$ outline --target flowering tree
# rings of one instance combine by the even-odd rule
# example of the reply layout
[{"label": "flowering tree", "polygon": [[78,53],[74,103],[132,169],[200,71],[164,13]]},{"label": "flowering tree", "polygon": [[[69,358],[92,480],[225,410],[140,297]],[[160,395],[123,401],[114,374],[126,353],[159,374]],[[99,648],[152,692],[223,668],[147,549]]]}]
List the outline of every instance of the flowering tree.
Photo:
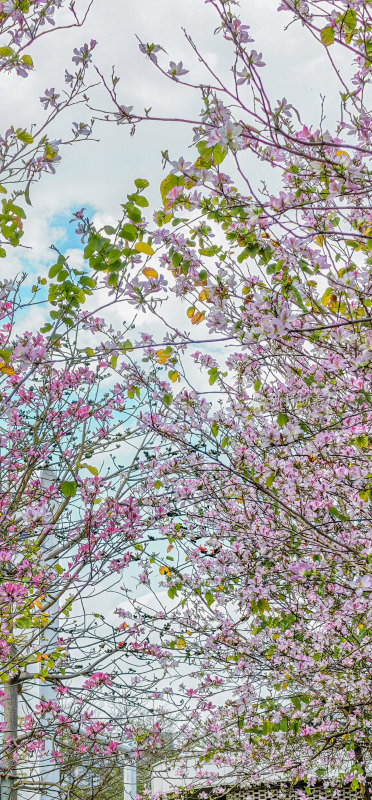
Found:
[{"label": "flowering tree", "polygon": [[[343,779],[369,799],[371,647],[370,421],[371,417],[370,144],[369,80],[372,71],[369,3],[283,0],[279,8],[320,42],[340,82],[342,115],[335,132],[306,124],[287,98],[272,104],[264,79],[264,56],[252,48],[250,26],[238,18],[236,3],[214,0],[218,30],[231,46],[232,70],[228,81],[215,73],[189,36],[189,45],[210,78],[190,84],[186,67],[176,60],[164,67],[162,46],[140,42],[140,49],[169,79],[202,92],[202,118],[192,121],[196,147],[191,160],[164,158],[170,172],[161,184],[162,208],[155,211],[156,228],[144,219],[146,180],[138,179],[118,225],[97,230],[82,211],[75,214],[85,247],[85,269],[72,268],[61,253],[49,272],[48,299],[40,280],[33,294],[49,303],[50,317],[41,331],[20,336],[11,325],[24,310],[18,285],[3,287],[5,323],[2,355],[2,480],[5,539],[3,558],[3,653],[5,694],[40,679],[56,686],[56,700],[32,708],[18,732],[7,724],[4,748],[9,771],[16,755],[29,760],[53,735],[55,761],[63,760],[63,736],[96,759],[117,752],[118,736],[101,741],[110,722],[109,695],[151,699],[158,718],[147,737],[149,749],[162,746],[162,717],[177,720],[179,752],[194,754],[204,783],[211,763],[229,770],[238,781],[255,782],[276,774],[293,782]],[[105,319],[118,305],[151,313],[159,326],[159,340],[147,334],[118,333]],[[109,591],[113,573],[118,574],[121,636],[106,618],[97,629],[89,592]],[[113,104],[103,117],[132,126],[153,118],[123,104],[115,74],[112,85],[102,76]],[[246,154],[255,158],[266,181],[260,189],[246,173]],[[83,619],[75,629],[67,619],[55,640],[47,632],[64,611]],[[170,326],[170,307],[176,303],[186,322]],[[140,583],[157,601],[141,601],[134,578],[137,570]],[[136,669],[133,681],[118,673],[117,660],[123,656],[121,671]],[[43,484],[42,471],[47,462],[54,477]],[[268,189],[273,168],[281,189]],[[134,459],[122,452],[122,442],[134,449]],[[125,723],[124,735],[136,733]]]},{"label": "flowering tree", "polygon": [[[154,217],[158,225],[143,247],[144,229],[134,221],[125,228],[133,247],[148,255],[152,263],[122,283],[121,264],[113,268],[111,281],[141,307],[151,308],[168,329],[165,342],[149,341],[141,381],[151,391],[152,403],[140,416],[143,429],[156,435],[153,457],[142,463],[142,480],[136,487],[143,523],[168,542],[167,554],[149,542],[142,582],[151,589],[163,553],[160,575],[169,598],[162,611],[141,617],[153,658],[166,662],[174,683],[158,693],[164,708],[169,708],[171,689],[180,726],[180,749],[196,754],[204,781],[209,762],[229,767],[236,779],[255,781],[278,774],[289,780],[343,779],[369,799],[371,656],[371,472],[370,468],[371,382],[371,210],[370,195],[371,113],[369,104],[372,58],[370,3],[362,1],[285,0],[278,6],[320,43],[341,85],[341,118],[334,132],[303,120],[288,98],[272,103],[264,81],[264,56],[252,48],[250,26],[237,17],[237,3],[209,0],[218,17],[217,33],[231,43],[231,78],[217,75],[189,36],[190,47],[210,76],[192,84],[182,62],[163,65],[163,47],[141,42],[140,47],[158,69],[172,80],[202,92],[203,110],[199,121],[191,120],[196,152],[190,161],[164,158],[171,171],[161,184],[163,206]],[[134,125],[150,120],[123,104],[115,81],[106,86],[113,102],[112,121]],[[257,160],[266,182],[259,189],[244,168],[246,152]],[[178,302],[186,323],[167,327],[167,302]],[[269,190],[272,169],[281,183],[280,191]],[[165,290],[167,299],[161,309],[155,291]],[[196,340],[186,318],[202,332]],[[195,365],[202,375],[195,388]]]},{"label": "flowering tree", "polygon": [[[114,737],[107,705],[116,698],[129,701],[135,695],[140,706],[141,690],[136,691],[127,643],[131,638],[131,627],[138,633],[138,625],[109,619],[115,596],[121,598],[120,585],[131,561],[141,559],[143,530],[132,489],[138,479],[138,454],[154,437],[138,429],[138,404],[146,401],[135,383],[136,369],[130,359],[131,342],[127,339],[127,327],[116,333],[98,312],[76,312],[76,306],[94,295],[94,280],[65,263],[63,270],[72,277],[60,282],[60,298],[53,300],[52,324],[45,324],[46,333],[27,331],[20,335],[13,327],[31,305],[28,297],[22,302],[22,283],[2,283],[1,374],[1,521],[2,525],[0,602],[2,619],[1,640],[3,723],[3,764],[12,775],[18,764],[18,786],[38,786],[38,763],[45,753],[49,754],[49,771],[53,763],[63,766],[65,755],[70,766],[72,745],[75,763],[80,754],[98,760],[116,756],[119,743],[132,732],[125,717],[116,723]],[[38,285],[34,294],[39,304],[43,285]],[[116,661],[126,654],[125,665],[119,669]],[[23,700],[17,715],[17,694]],[[43,686],[54,686],[54,697]],[[152,673],[146,682],[148,686],[156,679]],[[43,769],[44,782],[48,783],[48,770]],[[40,700],[35,699],[35,692],[40,685]],[[50,786],[52,795],[60,788]],[[62,272],[60,260],[55,266]]]},{"label": "flowering tree", "polygon": [[[118,745],[131,734],[124,715],[114,729],[105,731],[110,721],[103,699],[126,698],[134,667],[129,663],[119,672],[114,665],[126,645],[126,634],[102,616],[94,598],[101,591],[110,597],[132,557],[129,550],[136,547],[135,561],[141,548],[132,529],[137,513],[128,488],[135,478],[141,445],[152,438],[138,431],[135,409],[140,397],[128,359],[130,348],[125,326],[117,335],[100,315],[100,306],[106,309],[116,298],[104,302],[94,291],[96,284],[85,272],[71,267],[60,253],[50,271],[50,286],[42,275],[30,286],[23,276],[12,281],[0,279],[0,401],[3,414],[0,429],[1,513],[0,572],[2,720],[1,772],[16,778],[16,785],[34,794],[42,779],[52,797],[60,792],[54,766],[74,769],[80,758],[98,764],[110,757],[115,765]],[[0,256],[6,258],[8,245],[20,246],[25,216],[22,199],[30,205],[33,183],[47,172],[55,172],[63,146],[91,136],[91,124],[75,123],[69,139],[50,140],[47,130],[71,106],[88,101],[86,76],[95,40],[72,52],[73,71],[65,70],[65,89],[47,88],[40,100],[46,115],[42,122],[18,129],[10,124],[0,139],[0,192],[4,195],[0,216],[1,238]],[[0,71],[25,79],[34,67],[30,49],[41,36],[82,26],[93,3],[89,2],[79,17],[74,3],[46,0],[0,2]],[[27,330],[30,311],[49,302],[51,314],[41,330]],[[146,204],[142,191],[148,183],[142,181],[133,194],[138,205]],[[87,299],[91,310],[80,316],[77,311]],[[87,344],[97,343],[95,355]],[[99,716],[93,710],[103,703]]]}]

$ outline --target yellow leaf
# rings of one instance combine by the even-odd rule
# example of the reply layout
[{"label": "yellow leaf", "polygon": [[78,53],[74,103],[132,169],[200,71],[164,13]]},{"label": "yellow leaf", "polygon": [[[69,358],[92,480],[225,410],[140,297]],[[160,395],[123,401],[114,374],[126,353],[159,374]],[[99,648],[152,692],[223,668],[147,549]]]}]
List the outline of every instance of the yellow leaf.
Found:
[{"label": "yellow leaf", "polygon": [[200,322],[202,322],[205,316],[205,312],[196,312],[191,319],[191,324],[195,325],[196,324],[200,324]]},{"label": "yellow leaf", "polygon": [[183,649],[186,645],[185,640],[182,638],[180,638],[177,642],[177,648],[179,649]]},{"label": "yellow leaf", "polygon": [[90,473],[96,476],[98,475],[98,471],[97,468],[86,463],[80,463],[76,465],[78,469],[83,469],[83,468],[87,469]]},{"label": "yellow leaf", "polygon": [[143,269],[142,272],[146,277],[151,278],[156,278],[158,277],[158,273],[157,272],[154,268],[148,267],[147,267]]},{"label": "yellow leaf", "polygon": [[45,614],[42,614],[41,617],[41,622],[43,626],[45,626],[47,625],[49,621],[49,617]]},{"label": "yellow leaf", "polygon": [[170,375],[170,379],[172,382],[176,382],[178,380],[179,376],[178,372],[177,371],[173,371],[171,377]]},{"label": "yellow leaf", "polygon": [[323,246],[324,238],[323,240],[323,235],[318,235],[315,240],[316,242],[319,246]]},{"label": "yellow leaf", "polygon": [[205,289],[202,290],[199,295],[199,300],[202,301],[206,300],[209,296],[209,290],[205,288]]},{"label": "yellow leaf", "polygon": [[90,465],[86,465],[86,467],[90,473],[96,476],[98,475],[98,472],[97,468]]},{"label": "yellow leaf", "polygon": [[137,242],[135,245],[135,250],[141,253],[143,253],[147,255],[153,255],[154,251],[150,245],[143,242]]},{"label": "yellow leaf", "polygon": [[188,318],[192,318],[195,312],[195,307],[190,307],[187,311],[187,316]]},{"label": "yellow leaf", "polygon": [[162,575],[170,575],[170,571],[168,567],[164,566],[163,566],[159,568],[159,573]]},{"label": "yellow leaf", "polygon": [[172,356],[172,353],[167,351],[163,349],[159,349],[156,353],[158,363],[163,364]]},{"label": "yellow leaf", "polygon": [[333,290],[330,288],[328,288],[324,293],[321,299],[321,301],[322,305],[326,307],[330,301]]},{"label": "yellow leaf", "polygon": [[11,367],[3,362],[1,363],[0,364],[0,371],[4,373],[5,374],[10,375],[10,376],[15,374],[15,370]]}]

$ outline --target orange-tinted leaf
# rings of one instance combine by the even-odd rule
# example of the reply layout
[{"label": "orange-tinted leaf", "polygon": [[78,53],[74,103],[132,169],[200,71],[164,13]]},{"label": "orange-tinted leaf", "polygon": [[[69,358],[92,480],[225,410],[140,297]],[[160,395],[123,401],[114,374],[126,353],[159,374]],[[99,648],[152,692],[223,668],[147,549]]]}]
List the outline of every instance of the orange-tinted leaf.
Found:
[{"label": "orange-tinted leaf", "polygon": [[171,357],[172,353],[167,351],[163,349],[159,349],[156,353],[158,363],[163,364]]},{"label": "orange-tinted leaf", "polygon": [[146,277],[151,278],[157,278],[158,276],[158,272],[153,268],[149,267],[145,267],[142,271],[142,272]]},{"label": "orange-tinted leaf", "polygon": [[4,373],[5,374],[10,375],[10,376],[15,374],[15,370],[10,366],[3,362],[1,363],[0,364],[0,371]]},{"label": "orange-tinted leaf", "polygon": [[205,312],[196,312],[191,319],[191,324],[195,325],[196,324],[200,324],[200,322],[202,322],[205,316]]}]

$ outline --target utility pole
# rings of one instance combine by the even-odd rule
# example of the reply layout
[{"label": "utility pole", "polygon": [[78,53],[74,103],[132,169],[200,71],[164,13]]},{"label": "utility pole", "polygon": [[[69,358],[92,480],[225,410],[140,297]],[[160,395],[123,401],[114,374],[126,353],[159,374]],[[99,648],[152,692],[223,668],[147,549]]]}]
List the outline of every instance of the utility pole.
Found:
[{"label": "utility pole", "polygon": [[136,797],[137,789],[137,784],[136,765],[135,761],[131,761],[125,765],[123,769],[123,800],[132,800]]},{"label": "utility pole", "polygon": [[[14,745],[11,744],[16,740],[18,731],[18,684],[16,678],[11,678],[8,682],[4,683],[4,721],[3,744],[3,766],[5,774],[1,776],[0,782],[1,800],[5,794],[3,790],[15,777],[15,763],[13,759]],[[12,800],[17,800],[17,792],[13,785],[8,796]],[[6,744],[8,740],[11,740],[10,744]]]}]

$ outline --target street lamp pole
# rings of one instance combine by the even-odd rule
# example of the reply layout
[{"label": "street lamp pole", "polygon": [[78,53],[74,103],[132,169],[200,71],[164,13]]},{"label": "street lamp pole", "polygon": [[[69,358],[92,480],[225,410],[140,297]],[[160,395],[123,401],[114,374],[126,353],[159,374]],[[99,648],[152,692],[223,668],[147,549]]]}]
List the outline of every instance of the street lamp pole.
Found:
[{"label": "street lamp pole", "polygon": [[137,789],[137,782],[136,765],[135,761],[131,761],[125,765],[123,769],[123,800],[132,800],[136,797]]},{"label": "street lamp pole", "polygon": [[7,740],[16,741],[18,730],[18,684],[9,680],[4,685],[4,711],[3,754],[3,766],[5,770],[5,775],[1,773],[0,782],[0,800],[7,797],[11,800],[16,800],[16,791],[12,785],[15,778],[15,766],[13,758],[13,747],[7,744]]}]

